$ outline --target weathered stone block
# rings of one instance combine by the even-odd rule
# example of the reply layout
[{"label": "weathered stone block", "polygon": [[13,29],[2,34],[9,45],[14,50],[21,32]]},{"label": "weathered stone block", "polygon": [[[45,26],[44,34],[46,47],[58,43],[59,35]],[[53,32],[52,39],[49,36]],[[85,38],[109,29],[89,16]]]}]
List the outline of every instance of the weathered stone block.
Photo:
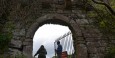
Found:
[{"label": "weathered stone block", "polygon": [[86,41],[89,42],[97,42],[101,39],[99,38],[94,38],[90,37],[92,38],[86,38]]},{"label": "weathered stone block", "polygon": [[107,42],[104,40],[99,40],[98,43],[100,47],[104,47],[107,46]]},{"label": "weathered stone block", "polygon": [[78,44],[77,47],[77,58],[87,58],[88,54],[87,51],[87,49],[86,45],[82,44]]},{"label": "weathered stone block", "polygon": [[25,29],[17,29],[13,30],[13,35],[16,36],[25,36]]},{"label": "weathered stone block", "polygon": [[95,42],[87,42],[87,46],[89,54],[90,53],[97,53],[98,52],[97,48],[98,44]]},{"label": "weathered stone block", "polygon": [[14,24],[14,27],[18,29],[19,29],[26,26],[26,24],[25,26],[23,22],[16,22],[16,24]]},{"label": "weathered stone block", "polygon": [[111,43],[114,44],[115,44],[115,39],[111,40]]},{"label": "weathered stone block", "polygon": [[14,47],[20,48],[22,44],[22,41],[18,40],[16,40],[12,39],[11,42],[12,45],[13,43]]},{"label": "weathered stone block", "polygon": [[84,38],[82,37],[77,37],[76,41],[84,41]]},{"label": "weathered stone block", "polygon": [[[32,58],[32,52],[33,49],[32,48],[34,47],[27,45],[29,46],[25,46],[24,49],[23,53],[28,57],[26,58]],[[32,49],[32,50],[31,50],[31,49]]]},{"label": "weathered stone block", "polygon": [[76,22],[81,25],[82,24],[89,24],[88,20],[86,19],[76,19]]},{"label": "weathered stone block", "polygon": [[98,49],[98,53],[100,53],[104,54],[106,50],[106,47],[98,47],[100,48],[96,48]]},{"label": "weathered stone block", "polygon": [[9,56],[13,56],[11,57],[15,58],[22,54],[22,52],[16,49],[8,49],[13,52],[10,52],[11,55]]},{"label": "weathered stone block", "polygon": [[99,58],[97,54],[90,54],[89,58]]},{"label": "weathered stone block", "polygon": [[102,36],[98,29],[94,29],[96,28],[89,26],[91,25],[86,26],[88,25],[84,25],[80,27],[82,27],[81,30],[82,28],[82,32],[85,38],[86,37],[101,37]]}]

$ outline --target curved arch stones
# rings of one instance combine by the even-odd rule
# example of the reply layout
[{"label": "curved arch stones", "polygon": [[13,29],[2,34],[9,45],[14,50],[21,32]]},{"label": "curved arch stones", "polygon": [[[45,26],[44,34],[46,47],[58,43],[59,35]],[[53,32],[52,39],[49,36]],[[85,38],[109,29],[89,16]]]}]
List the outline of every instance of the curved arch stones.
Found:
[{"label": "curved arch stones", "polygon": [[[56,23],[56,22],[54,22],[55,21],[57,20],[57,21],[59,20],[59,21],[63,21],[62,23],[57,23],[57,24],[65,25],[69,27],[70,30],[72,31],[72,34],[73,34],[73,40],[76,41],[77,37],[80,37],[82,35],[78,24],[74,21],[73,20],[68,18],[68,17],[59,14],[48,14],[37,19],[37,21],[34,24],[31,25],[27,32],[26,39],[30,39],[31,42],[31,44],[27,44],[26,48],[24,49],[24,54],[28,56],[28,58],[30,57],[31,58],[32,55],[31,53],[32,53],[32,47],[33,47],[32,43],[33,43],[32,39],[37,29],[40,27],[42,22],[50,20],[53,21],[53,22]],[[81,57],[81,54],[86,53],[86,51],[81,53],[81,52],[79,52],[78,50],[76,54],[79,53],[80,55],[77,55],[76,57],[80,57],[80,58],[83,58]],[[76,45],[76,42],[74,42],[74,47],[76,51],[76,47],[80,47],[81,49],[83,49],[83,47],[80,47],[80,45]],[[87,54],[84,55],[85,58],[87,56]],[[42,24],[43,25],[43,24],[46,24],[44,23]],[[63,24],[63,23],[65,23]],[[52,19],[52,20],[51,20]],[[52,23],[52,22],[51,22]],[[86,55],[86,56],[85,56]]]}]

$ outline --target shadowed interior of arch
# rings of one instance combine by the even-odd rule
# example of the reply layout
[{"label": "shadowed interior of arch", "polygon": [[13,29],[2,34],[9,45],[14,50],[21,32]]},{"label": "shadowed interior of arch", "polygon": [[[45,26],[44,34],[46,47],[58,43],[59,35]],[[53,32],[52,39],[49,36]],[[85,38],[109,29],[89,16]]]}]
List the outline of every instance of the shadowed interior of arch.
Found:
[{"label": "shadowed interior of arch", "polygon": [[55,53],[55,51],[53,51],[57,48],[57,44],[54,43],[58,40],[59,40],[63,48],[63,52],[66,51],[67,51],[68,55],[68,57],[73,57],[70,55],[74,54],[73,40],[71,31],[70,30],[67,26],[63,26],[58,24],[45,24],[41,23],[44,24],[40,27],[38,29],[35,33],[33,40],[33,56],[35,54],[42,44],[43,45],[44,45],[47,51],[47,56],[46,54],[47,57],[45,58],[51,58],[55,56],[56,56]]}]

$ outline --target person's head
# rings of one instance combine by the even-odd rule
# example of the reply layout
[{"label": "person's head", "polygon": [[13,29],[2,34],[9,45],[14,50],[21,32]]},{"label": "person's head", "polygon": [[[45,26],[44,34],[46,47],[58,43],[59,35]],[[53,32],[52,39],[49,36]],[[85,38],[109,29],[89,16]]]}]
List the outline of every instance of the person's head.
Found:
[{"label": "person's head", "polygon": [[42,46],[41,44],[41,48],[44,48],[43,44]]},{"label": "person's head", "polygon": [[57,45],[60,44],[60,41],[57,41]]}]

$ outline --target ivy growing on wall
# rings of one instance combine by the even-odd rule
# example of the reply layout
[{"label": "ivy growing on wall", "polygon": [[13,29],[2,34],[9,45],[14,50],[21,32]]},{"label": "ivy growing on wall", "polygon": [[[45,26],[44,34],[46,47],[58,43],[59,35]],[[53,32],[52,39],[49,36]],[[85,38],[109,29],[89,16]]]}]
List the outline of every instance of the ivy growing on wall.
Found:
[{"label": "ivy growing on wall", "polygon": [[[8,46],[10,41],[12,38],[12,30],[14,27],[14,25],[10,22],[9,24],[9,21],[7,17],[8,16],[3,14],[0,18],[1,19],[0,22],[0,54],[2,54],[8,50]],[[5,32],[4,30],[5,28]],[[1,22],[2,22],[2,23],[1,24]]]},{"label": "ivy growing on wall", "polygon": [[17,58],[28,58],[23,54],[16,53],[18,54],[14,57]]},{"label": "ivy growing on wall", "polygon": [[[87,2],[91,5],[93,5],[91,6],[95,9],[92,11],[88,12],[88,17],[92,19],[94,18],[95,20],[95,22],[93,22],[95,26],[97,26],[102,33],[104,33],[105,36],[106,34],[109,35],[115,35],[115,19],[114,21],[115,17],[115,16],[111,14],[105,6],[97,4],[94,3],[89,0],[91,2]],[[110,3],[112,7],[115,6],[115,4],[112,3],[115,2],[115,1],[109,1],[111,2],[107,2]],[[113,7],[113,9],[114,9],[114,8]]]},{"label": "ivy growing on wall", "polygon": [[[96,26],[97,28],[98,26],[98,30],[99,29],[102,34],[103,32],[103,36],[106,37],[107,37],[108,40],[110,40],[114,38],[115,38],[114,34],[115,36],[115,15],[114,15],[110,12],[108,8],[103,5],[97,4],[92,1],[97,1],[95,0],[91,1],[93,0],[88,0],[88,4],[92,6],[93,8],[93,10],[88,12],[87,15],[90,21],[90,19],[92,19],[95,21],[91,23]],[[115,58],[115,45],[114,45],[111,47],[109,47],[113,44],[109,43],[108,42],[108,47],[110,48],[107,48],[107,52],[105,56],[105,58]],[[115,5],[115,0],[108,0],[108,2],[105,2],[110,4],[109,5],[111,8],[112,6],[113,11],[115,8],[114,9]],[[105,3],[104,1],[105,0],[102,1],[102,0],[97,0],[104,3]]]},{"label": "ivy growing on wall", "polygon": [[115,58],[115,46],[113,46],[108,49],[108,53],[106,54],[105,58]]},{"label": "ivy growing on wall", "polygon": [[0,53],[4,53],[7,49],[8,51],[8,45],[12,37],[11,34],[0,34]]}]

